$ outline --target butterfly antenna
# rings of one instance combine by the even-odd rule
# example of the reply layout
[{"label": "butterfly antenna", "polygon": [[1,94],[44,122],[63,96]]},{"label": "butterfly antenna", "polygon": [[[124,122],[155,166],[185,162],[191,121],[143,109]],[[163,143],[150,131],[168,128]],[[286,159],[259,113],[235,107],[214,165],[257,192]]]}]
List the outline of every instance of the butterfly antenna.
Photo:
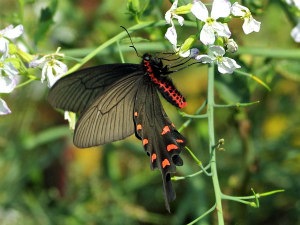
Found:
[{"label": "butterfly antenna", "polygon": [[139,55],[136,48],[135,47],[132,40],[130,35],[128,31],[125,27],[121,26],[120,27],[122,28],[126,31],[129,37],[132,44],[132,45],[128,47],[132,47],[135,51],[138,57],[142,58],[143,57]]}]

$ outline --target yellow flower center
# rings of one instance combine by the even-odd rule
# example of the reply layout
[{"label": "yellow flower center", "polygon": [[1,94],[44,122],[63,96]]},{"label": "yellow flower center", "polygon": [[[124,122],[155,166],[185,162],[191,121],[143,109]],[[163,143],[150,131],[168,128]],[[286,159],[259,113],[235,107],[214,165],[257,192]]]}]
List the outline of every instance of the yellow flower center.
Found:
[{"label": "yellow flower center", "polygon": [[211,26],[215,21],[216,20],[210,17],[208,17],[206,21],[207,24]]},{"label": "yellow flower center", "polygon": [[223,57],[221,56],[217,56],[216,59],[218,62],[223,62]]},{"label": "yellow flower center", "polygon": [[244,18],[246,18],[250,19],[252,16],[252,15],[250,11],[246,11],[245,14]]}]

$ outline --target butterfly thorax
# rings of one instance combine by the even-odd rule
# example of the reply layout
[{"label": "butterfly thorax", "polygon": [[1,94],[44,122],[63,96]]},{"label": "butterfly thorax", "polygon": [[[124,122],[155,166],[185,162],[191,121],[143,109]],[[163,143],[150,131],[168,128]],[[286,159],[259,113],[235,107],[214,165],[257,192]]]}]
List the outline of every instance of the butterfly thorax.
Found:
[{"label": "butterfly thorax", "polygon": [[183,96],[176,88],[172,81],[166,74],[170,73],[168,67],[163,65],[163,63],[161,59],[156,57],[152,57],[151,55],[147,53],[143,55],[142,67],[143,66],[145,73],[145,75],[149,77],[151,82],[154,83],[157,88],[164,98],[173,105],[180,108],[184,108],[187,104]]}]

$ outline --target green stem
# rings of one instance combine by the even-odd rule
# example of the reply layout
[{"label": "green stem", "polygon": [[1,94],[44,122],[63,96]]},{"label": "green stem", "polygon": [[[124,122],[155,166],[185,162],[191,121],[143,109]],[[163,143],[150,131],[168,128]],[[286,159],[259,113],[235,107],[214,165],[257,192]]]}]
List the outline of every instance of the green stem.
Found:
[{"label": "green stem", "polygon": [[[128,35],[126,31],[123,31],[109,40],[104,43],[90,53],[82,59],[82,62],[78,63],[71,68],[66,74],[66,75],[71,73],[74,72],[91,59],[101,51],[114,43],[122,38],[127,36]],[[151,26],[153,27],[162,26],[166,26],[165,20],[161,20],[156,22],[157,21],[144,22],[137,24],[127,29],[129,33]],[[189,21],[186,21],[184,26],[193,27],[195,26],[194,22]],[[175,24],[178,24],[178,22],[175,22]]]},{"label": "green stem", "polygon": [[254,101],[256,102],[246,103],[239,103],[228,105],[221,105],[215,104],[214,107],[219,108],[235,107],[243,107],[250,106],[256,104],[260,103],[258,102],[260,101]]},{"label": "green stem", "polygon": [[241,54],[250,54],[253,56],[263,56],[272,58],[291,59],[300,59],[300,50],[298,49],[277,49],[271,48],[251,47],[239,47],[238,51],[234,54],[240,55]]},{"label": "green stem", "polygon": [[[191,118],[187,120],[178,130],[178,132],[180,132],[190,124],[193,118]],[[195,113],[194,115],[197,115],[198,114],[203,110],[207,103],[207,100],[206,100]]]},{"label": "green stem", "polygon": [[215,195],[216,201],[216,205],[218,220],[218,225],[224,225],[223,213],[222,208],[222,199],[221,192],[219,184],[217,171],[216,160],[216,151],[214,151],[215,142],[214,131],[214,104],[215,106],[214,99],[214,67],[213,62],[208,69],[208,88],[207,109],[208,121],[209,143],[209,150],[211,157],[211,171],[213,174],[212,179]]},{"label": "green stem", "polygon": [[188,224],[189,225],[195,224],[197,222],[203,218],[208,214],[213,211],[216,207],[216,204],[207,211],[199,217],[193,221]]}]

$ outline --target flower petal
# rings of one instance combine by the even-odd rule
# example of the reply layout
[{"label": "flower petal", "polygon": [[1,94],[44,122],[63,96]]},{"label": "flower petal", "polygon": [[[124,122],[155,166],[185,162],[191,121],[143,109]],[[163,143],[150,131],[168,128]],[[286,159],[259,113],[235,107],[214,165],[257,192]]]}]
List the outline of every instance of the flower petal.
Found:
[{"label": "flower petal", "polygon": [[199,55],[195,57],[196,60],[203,63],[210,63],[214,61],[214,58],[211,57],[207,55]]},{"label": "flower petal", "polygon": [[300,41],[300,19],[298,23],[293,29],[292,28],[291,34],[292,38],[296,41],[295,42],[299,43]]},{"label": "flower petal", "polygon": [[194,6],[192,6],[190,11],[193,13],[196,18],[204,22],[206,22],[206,20],[208,17],[208,11],[204,4],[200,1],[194,0],[193,5]]},{"label": "flower petal", "polygon": [[19,72],[11,62],[6,62],[8,63],[4,63],[3,68],[3,69],[7,75],[11,78],[12,78],[17,75],[18,75]]},{"label": "flower petal", "polygon": [[214,0],[213,4],[212,5],[211,17],[215,19],[217,19],[221,17],[225,17],[229,16],[231,7],[231,3],[227,0]]},{"label": "flower petal", "polygon": [[11,29],[5,32],[3,36],[4,36],[10,39],[14,39],[20,36],[23,32],[23,26],[21,25],[19,25],[13,29]]},{"label": "flower petal", "polygon": [[8,47],[9,41],[2,37],[1,39],[0,37],[0,52],[3,53],[8,52]]},{"label": "flower petal", "polygon": [[54,70],[56,71],[57,75],[64,75],[68,70],[68,69],[67,65],[57,60],[55,60],[54,65]]},{"label": "flower petal", "polygon": [[224,37],[225,37],[229,38],[231,35],[231,33],[227,25],[225,24],[223,24],[219,22],[214,22],[212,25],[213,29],[217,32],[219,36]]},{"label": "flower petal", "polygon": [[5,101],[0,98],[0,115],[5,115],[11,113],[11,112],[7,105]]},{"label": "flower petal", "polygon": [[184,18],[181,16],[179,16],[175,14],[174,13],[173,18],[177,19],[180,25],[183,26],[184,22]]},{"label": "flower petal", "polygon": [[257,32],[259,32],[260,28],[261,22],[256,21],[251,15],[251,19],[245,18],[243,26],[242,25],[245,34],[248,34],[254,31]]},{"label": "flower petal", "polygon": [[176,50],[177,42],[177,33],[175,27],[171,26],[173,27],[169,27],[166,32],[165,34],[165,38],[169,40],[169,41],[173,46]]},{"label": "flower petal", "polygon": [[223,47],[216,45],[212,45],[214,46],[209,47],[209,51],[212,52],[214,56],[223,56],[225,53],[225,51]]},{"label": "flower petal", "polygon": [[232,6],[231,8],[231,12],[234,16],[238,16],[243,17],[246,15],[246,12],[250,12],[250,10],[246,7],[245,7],[241,5],[237,3],[239,2],[235,2]]},{"label": "flower petal", "polygon": [[207,45],[209,44],[213,44],[215,41],[215,36],[213,28],[207,24],[205,24],[202,29],[200,33],[200,40],[203,44]]},{"label": "flower petal", "polygon": [[13,91],[17,83],[17,80],[14,78],[10,78],[6,76],[2,76],[1,78],[0,76],[0,93],[9,93]]},{"label": "flower petal", "polygon": [[196,48],[191,48],[193,49],[190,49],[184,52],[179,52],[179,54],[181,57],[188,58],[186,57],[194,58],[198,55],[200,51]]},{"label": "flower petal", "polygon": [[240,68],[242,67],[238,65],[235,60],[227,57],[223,57],[223,61],[221,62],[218,61],[218,71],[223,74],[232,74],[235,69]]}]

